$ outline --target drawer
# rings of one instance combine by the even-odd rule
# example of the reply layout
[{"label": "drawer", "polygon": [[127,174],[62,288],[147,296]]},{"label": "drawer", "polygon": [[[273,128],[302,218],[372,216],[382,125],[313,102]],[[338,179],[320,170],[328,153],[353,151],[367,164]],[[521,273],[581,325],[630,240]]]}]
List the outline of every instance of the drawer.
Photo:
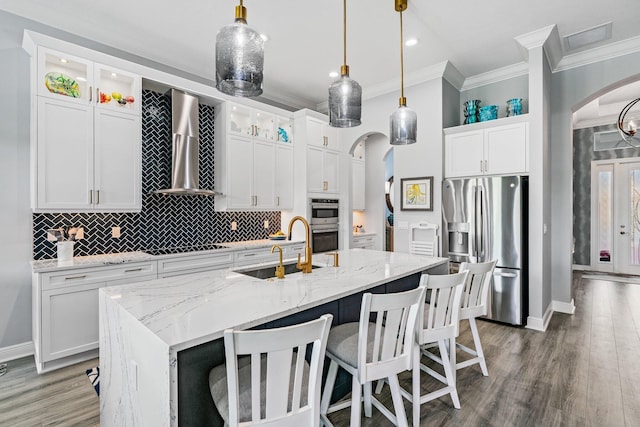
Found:
[{"label": "drawer", "polygon": [[[271,261],[279,261],[279,253],[277,250],[271,253],[271,247],[262,247],[264,248],[248,250],[241,251],[235,252],[235,259],[234,266],[240,266],[253,264]],[[285,248],[283,248],[283,257],[284,255]]]},{"label": "drawer", "polygon": [[217,254],[205,254],[188,256],[182,257],[170,258],[158,261],[158,273],[160,277],[165,277],[174,276],[184,271],[185,274],[195,272],[219,269],[232,266],[234,261],[233,252],[225,252]]},{"label": "drawer", "polygon": [[[157,262],[153,261],[147,261],[143,262],[127,263],[114,266],[94,267],[81,269],[67,270],[60,272],[45,273],[41,275],[42,290],[54,289],[83,284],[98,282],[118,281],[122,280],[127,281],[137,277],[157,275]],[[136,280],[130,280],[132,282]]]}]

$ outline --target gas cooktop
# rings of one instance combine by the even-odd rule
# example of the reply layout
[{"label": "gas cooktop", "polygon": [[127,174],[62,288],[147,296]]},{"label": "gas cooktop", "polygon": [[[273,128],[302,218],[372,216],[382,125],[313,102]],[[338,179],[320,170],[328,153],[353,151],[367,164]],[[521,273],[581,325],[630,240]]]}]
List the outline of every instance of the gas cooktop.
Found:
[{"label": "gas cooktop", "polygon": [[182,253],[200,251],[205,251],[219,249],[223,249],[226,247],[218,244],[206,244],[204,245],[186,246],[155,249],[148,249],[143,251],[150,255],[160,255]]}]

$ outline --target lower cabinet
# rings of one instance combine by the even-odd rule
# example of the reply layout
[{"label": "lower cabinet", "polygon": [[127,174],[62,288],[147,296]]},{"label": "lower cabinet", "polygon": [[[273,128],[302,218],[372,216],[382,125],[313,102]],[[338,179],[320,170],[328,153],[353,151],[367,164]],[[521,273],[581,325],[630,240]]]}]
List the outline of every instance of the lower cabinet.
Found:
[{"label": "lower cabinet", "polygon": [[33,319],[32,324],[36,366],[38,372],[40,373],[66,366],[97,356],[99,327],[98,300],[98,290],[102,287],[157,279],[157,265],[155,261],[149,262],[131,263],[124,266],[87,268],[40,274],[35,273],[33,277]]},{"label": "lower cabinet", "polygon": [[370,234],[361,236],[354,235],[353,238],[351,247],[353,248],[372,249],[376,249],[377,236],[374,234]]},{"label": "lower cabinet", "polygon": [[181,275],[208,271],[226,268],[233,266],[234,258],[234,253],[230,251],[228,252],[218,253],[210,254],[212,253],[175,257],[164,259],[158,261],[158,278],[174,277]]}]

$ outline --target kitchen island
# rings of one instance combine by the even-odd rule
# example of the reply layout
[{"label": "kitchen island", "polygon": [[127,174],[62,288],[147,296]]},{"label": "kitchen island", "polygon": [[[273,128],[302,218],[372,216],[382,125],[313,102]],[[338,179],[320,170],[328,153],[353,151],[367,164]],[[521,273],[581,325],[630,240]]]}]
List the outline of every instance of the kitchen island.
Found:
[{"label": "kitchen island", "polygon": [[284,279],[256,279],[231,269],[221,270],[99,289],[101,391],[100,396],[101,426],[137,426],[218,425],[220,419],[208,393],[207,377],[210,368],[224,362],[223,331],[229,328],[243,329],[282,326],[316,318],[325,313],[334,314],[334,325],[358,319],[362,292],[395,292],[416,287],[421,272],[426,270],[434,274],[447,274],[448,259],[378,251],[352,249],[339,252],[339,267],[333,267],[333,257],[316,254],[312,263],[317,267],[309,274],[296,273],[287,275]]}]

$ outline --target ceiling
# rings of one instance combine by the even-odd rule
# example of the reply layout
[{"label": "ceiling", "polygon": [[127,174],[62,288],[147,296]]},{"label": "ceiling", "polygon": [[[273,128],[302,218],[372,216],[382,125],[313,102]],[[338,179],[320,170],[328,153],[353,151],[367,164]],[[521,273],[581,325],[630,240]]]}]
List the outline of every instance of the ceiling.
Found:
[{"label": "ceiling", "polygon": [[[527,2],[494,0],[456,2],[446,1],[409,0],[408,10],[404,15],[404,38],[418,37],[419,45],[405,49],[405,76],[449,59],[465,78],[521,62],[523,58],[514,37],[555,24],[561,37],[612,21],[612,36],[609,40],[566,53],[571,53],[639,36],[640,0],[540,0]],[[236,0],[187,0],[180,2],[165,0],[112,0],[108,1],[68,0],[61,2],[46,0],[0,0],[0,9],[31,19],[73,34],[213,80],[215,39],[218,29],[233,22]],[[245,0],[249,25],[270,38],[265,47],[264,97],[296,107],[314,108],[326,101],[330,70],[338,71],[342,61],[342,0]],[[347,4],[347,59],[351,77],[361,84],[364,91],[373,86],[396,81],[399,89],[399,18],[392,0],[349,0]]]}]

